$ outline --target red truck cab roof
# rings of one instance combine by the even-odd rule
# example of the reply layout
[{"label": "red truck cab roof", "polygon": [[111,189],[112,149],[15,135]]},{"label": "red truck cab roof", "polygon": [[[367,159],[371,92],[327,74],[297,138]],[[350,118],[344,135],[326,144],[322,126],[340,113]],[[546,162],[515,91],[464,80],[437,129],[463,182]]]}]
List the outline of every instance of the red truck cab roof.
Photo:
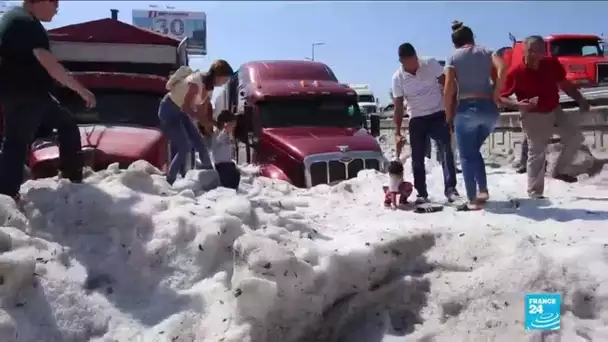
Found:
[{"label": "red truck cab roof", "polygon": [[255,101],[268,97],[315,96],[321,95],[348,96],[356,96],[355,92],[347,86],[339,83],[334,73],[326,64],[312,61],[284,60],[274,60],[270,61],[252,61],[242,65],[240,70],[243,74],[244,82],[250,97]]}]

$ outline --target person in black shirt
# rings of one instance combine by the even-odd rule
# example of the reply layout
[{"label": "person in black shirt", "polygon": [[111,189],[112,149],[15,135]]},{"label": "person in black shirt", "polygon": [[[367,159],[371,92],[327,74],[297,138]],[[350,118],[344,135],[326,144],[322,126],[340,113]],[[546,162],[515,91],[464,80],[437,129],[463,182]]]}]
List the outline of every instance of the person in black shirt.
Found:
[{"label": "person in black shirt", "polygon": [[0,164],[0,193],[18,199],[20,186],[23,180],[23,166],[26,161],[29,147],[40,124],[44,122],[57,129],[60,155],[59,167],[63,177],[75,182],[81,182],[83,162],[79,130],[77,124],[70,114],[63,110],[57,100],[51,96],[50,92],[56,81],[78,93],[89,107],[95,106],[95,96],[71,77],[50,51],[50,42],[46,31],[41,22],[50,22],[57,12],[58,0],[25,0],[22,7],[15,7],[0,17],[0,101],[4,119],[2,153],[2,160]]}]

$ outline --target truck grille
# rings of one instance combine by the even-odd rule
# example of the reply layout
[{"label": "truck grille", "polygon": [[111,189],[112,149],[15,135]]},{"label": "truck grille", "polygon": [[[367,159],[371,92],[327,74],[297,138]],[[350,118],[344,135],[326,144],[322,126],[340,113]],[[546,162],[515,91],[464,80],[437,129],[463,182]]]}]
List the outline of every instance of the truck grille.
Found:
[{"label": "truck grille", "polygon": [[320,184],[328,184],[354,178],[357,176],[358,172],[364,169],[373,169],[379,171],[380,169],[380,163],[378,159],[365,159],[358,158],[350,160],[350,162],[344,162],[337,160],[315,162],[310,165],[311,185],[314,186]]},{"label": "truck grille", "polygon": [[603,84],[608,83],[608,64],[597,64],[597,83],[599,84]]}]

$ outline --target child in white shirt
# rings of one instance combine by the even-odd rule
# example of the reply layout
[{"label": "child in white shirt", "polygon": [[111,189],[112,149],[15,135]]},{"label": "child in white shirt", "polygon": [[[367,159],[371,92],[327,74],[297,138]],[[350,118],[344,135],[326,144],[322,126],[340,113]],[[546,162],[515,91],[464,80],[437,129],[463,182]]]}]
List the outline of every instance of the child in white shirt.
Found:
[{"label": "child in white shirt", "polygon": [[395,210],[400,206],[408,204],[407,198],[411,195],[413,187],[412,183],[403,180],[403,175],[404,171],[403,164],[399,161],[393,161],[389,163],[388,170],[388,185],[384,186],[383,189],[385,194],[384,203],[385,206]]},{"label": "child in white shirt", "polygon": [[233,135],[236,122],[236,116],[232,113],[228,111],[223,111],[218,115],[217,122],[217,127],[212,138],[212,149],[215,168],[218,173],[221,185],[221,186],[237,190],[240,182],[240,173],[232,158],[233,140]]}]

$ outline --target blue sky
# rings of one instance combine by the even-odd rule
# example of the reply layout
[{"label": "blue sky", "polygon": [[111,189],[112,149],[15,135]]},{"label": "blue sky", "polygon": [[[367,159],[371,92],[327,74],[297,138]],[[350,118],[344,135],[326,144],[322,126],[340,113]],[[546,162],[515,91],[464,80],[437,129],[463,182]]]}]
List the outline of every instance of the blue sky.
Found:
[{"label": "blue sky", "polygon": [[330,66],[341,81],[349,83],[370,84],[383,103],[387,101],[391,78],[398,65],[396,51],[402,42],[411,42],[422,56],[444,58],[451,52],[450,22],[455,19],[461,20],[473,29],[478,43],[493,48],[509,45],[508,33],[512,32],[517,38],[532,34],[571,33],[608,34],[606,23],[608,2],[562,1],[494,2],[238,2],[192,1],[150,2],[142,1],[61,1],[60,13],[49,28],[110,16],[110,8],[119,9],[119,19],[130,23],[132,9],[148,9],[148,5],[171,6],[178,10],[207,12],[208,57],[193,59],[194,68],[206,68],[212,59],[221,58],[228,60],[235,68],[246,61],[260,59],[302,59],[311,55],[311,42],[325,42],[325,46],[316,47],[315,58]]}]

